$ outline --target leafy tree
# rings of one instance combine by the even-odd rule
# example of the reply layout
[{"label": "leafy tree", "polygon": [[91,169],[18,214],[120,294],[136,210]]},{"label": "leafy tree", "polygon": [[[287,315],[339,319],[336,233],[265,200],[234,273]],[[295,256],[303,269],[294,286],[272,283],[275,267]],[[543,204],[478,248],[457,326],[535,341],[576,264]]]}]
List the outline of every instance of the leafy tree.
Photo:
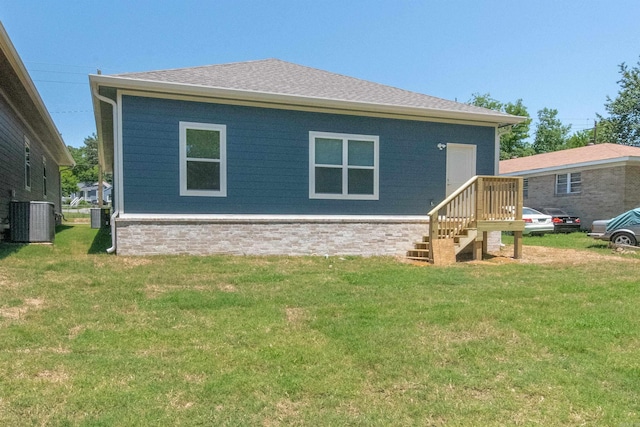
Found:
[{"label": "leafy tree", "polygon": [[599,120],[597,124],[598,128],[598,142],[606,142],[615,143],[616,139],[614,136],[614,127],[612,122],[608,118],[604,118],[597,114]]},{"label": "leafy tree", "polygon": [[504,132],[500,136],[500,159],[502,160],[514,157],[523,157],[534,153],[531,145],[525,141],[529,136],[530,126],[531,120],[528,112],[521,99],[519,99],[514,103],[509,102],[505,104],[491,97],[489,93],[485,94],[474,93],[471,100],[467,103],[477,106],[518,116],[528,117],[529,119],[519,124],[511,126]]},{"label": "leafy tree", "polygon": [[[598,144],[608,142],[611,140],[606,137],[606,125],[607,127],[606,119],[595,124],[597,127],[597,133],[595,128],[587,129],[575,132],[567,139],[566,148],[575,148],[585,146],[593,143]],[[594,131],[595,133],[595,141],[594,138]]]},{"label": "leafy tree", "polygon": [[98,167],[98,143],[96,134],[92,134],[84,139],[84,146],[77,148],[69,147],[70,152],[76,163],[73,172],[79,182],[84,182],[93,183],[98,181],[99,170]]},{"label": "leafy tree", "polygon": [[78,183],[79,183],[78,179],[71,169],[66,167],[61,170],[60,174],[61,180],[61,184],[62,194],[67,197],[78,190]]},{"label": "leafy tree", "polygon": [[491,97],[489,93],[483,94],[478,93],[474,93],[468,103],[472,105],[485,108],[496,111],[502,111],[504,105],[499,101]]},{"label": "leafy tree", "polygon": [[98,165],[98,141],[97,137],[95,133],[92,134],[84,139],[84,147],[81,148],[84,150],[84,156],[87,162],[91,165]]},{"label": "leafy tree", "polygon": [[620,86],[617,97],[612,100],[608,95],[605,107],[609,116],[603,123],[602,129],[603,134],[607,136],[610,142],[628,145],[640,146],[640,59],[635,67],[630,67],[623,63],[619,65],[619,71],[621,78],[617,82]]},{"label": "leafy tree", "polygon": [[543,153],[557,151],[566,148],[566,144],[571,125],[563,125],[561,121],[557,118],[558,111],[554,109],[545,108],[538,111],[538,122],[536,126],[535,138],[533,144],[534,153]]},{"label": "leafy tree", "polygon": [[[92,134],[84,139],[84,145],[81,147],[68,147],[69,150],[76,164],[73,169],[61,168],[61,183],[63,194],[67,196],[77,191],[77,187],[79,183],[94,183],[99,181],[98,150],[98,142],[96,134]],[[112,183],[112,175],[106,175],[102,178],[107,182]]]},{"label": "leafy tree", "polygon": [[584,130],[578,131],[573,134],[567,139],[566,144],[566,148],[573,148],[582,147],[587,145],[593,142],[593,129],[586,129]]},{"label": "leafy tree", "polygon": [[526,107],[522,104],[522,99],[519,99],[514,103],[509,102],[503,106],[504,112],[509,114],[529,118],[521,123],[511,126],[509,131],[501,136],[501,159],[508,159],[514,157],[522,157],[534,154],[533,147],[526,141],[529,137],[531,119]]}]

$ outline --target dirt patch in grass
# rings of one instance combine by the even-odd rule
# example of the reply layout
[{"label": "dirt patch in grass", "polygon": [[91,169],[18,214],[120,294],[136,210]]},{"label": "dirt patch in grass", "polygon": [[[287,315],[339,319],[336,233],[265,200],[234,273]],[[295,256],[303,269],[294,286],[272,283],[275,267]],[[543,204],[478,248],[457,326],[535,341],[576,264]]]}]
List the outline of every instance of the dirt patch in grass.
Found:
[{"label": "dirt patch in grass", "polygon": [[163,285],[147,284],[145,287],[145,293],[148,299],[152,299],[157,298],[164,294],[168,292],[184,291],[186,290],[202,292],[207,292],[212,290],[212,288],[207,286],[199,285]]},{"label": "dirt patch in grass", "polygon": [[0,288],[10,289],[19,287],[20,283],[12,277],[6,268],[4,268],[0,267]]},{"label": "dirt patch in grass", "polygon": [[300,411],[306,407],[307,403],[304,401],[297,401],[295,402],[288,399],[283,399],[275,403],[275,407],[271,409],[274,413],[263,420],[262,425],[265,427],[288,426],[303,425],[304,423],[300,417]]},{"label": "dirt patch in grass", "polygon": [[33,349],[29,348],[20,349],[16,350],[16,353],[21,354],[44,354],[48,353],[55,354],[70,354],[72,350],[65,348],[61,346],[55,347],[47,347],[37,348]]},{"label": "dirt patch in grass", "polygon": [[69,378],[69,374],[62,369],[55,370],[45,370],[40,372],[35,376],[39,379],[46,382],[55,383],[61,383],[66,382]]},{"label": "dirt patch in grass", "polygon": [[74,339],[84,331],[87,329],[84,325],[78,325],[69,329],[68,338],[68,339],[72,340]]},{"label": "dirt patch in grass", "polygon": [[44,300],[40,299],[26,299],[25,302],[26,305],[32,308],[38,309],[42,307],[44,304]]},{"label": "dirt patch in grass", "polygon": [[28,311],[32,310],[36,310],[41,309],[45,302],[41,299],[25,299],[23,304],[19,306],[9,307],[4,307],[0,308],[0,317],[16,320],[22,318]]},{"label": "dirt patch in grass", "polygon": [[167,396],[170,411],[171,410],[186,410],[194,406],[195,402],[190,400],[185,397],[185,393],[180,391],[171,391]]},{"label": "dirt patch in grass", "polygon": [[207,377],[206,375],[202,374],[185,374],[184,377],[185,381],[186,381],[191,384],[202,384],[206,381]]},{"label": "dirt patch in grass", "polygon": [[561,248],[556,248],[540,246],[526,246],[523,248],[522,259],[513,259],[513,245],[507,245],[498,252],[493,252],[489,254],[481,261],[468,261],[474,264],[501,264],[512,263],[535,264],[558,264],[575,266],[610,260],[619,262],[640,263],[640,259],[631,257],[627,257],[621,256],[621,253],[613,250],[609,254],[605,254],[591,251]]},{"label": "dirt patch in grass", "polygon": [[153,263],[154,261],[148,258],[140,257],[114,256],[108,256],[104,257],[100,257],[92,259],[94,268],[98,269],[112,266],[117,265],[119,269],[133,269],[139,267],[148,265]]},{"label": "dirt patch in grass", "polygon": [[293,325],[298,325],[305,321],[307,317],[305,309],[294,307],[288,307],[285,309],[286,313],[287,323]]},{"label": "dirt patch in grass", "polygon": [[17,320],[24,316],[27,310],[24,306],[19,306],[21,307],[10,307],[0,308],[0,316],[5,318]]},{"label": "dirt patch in grass", "polygon": [[217,286],[220,291],[228,293],[234,293],[238,291],[236,287],[234,285],[226,283],[222,283]]},{"label": "dirt patch in grass", "polygon": [[[492,252],[485,254],[483,260],[473,260],[470,254],[463,254],[458,256],[458,264],[471,265],[500,265],[517,263],[526,264],[552,264],[575,265],[587,264],[594,261],[601,261],[609,259],[634,262],[639,260],[612,255],[605,255],[586,251],[533,246],[524,248],[521,259],[513,259],[513,247],[510,245],[502,248],[499,252]],[[433,265],[426,262],[409,260],[399,256],[398,262],[414,265],[420,267],[429,267]]]},{"label": "dirt patch in grass", "polygon": [[77,224],[89,224],[90,222],[90,218],[80,217],[76,218],[65,218],[64,222],[66,223]]}]

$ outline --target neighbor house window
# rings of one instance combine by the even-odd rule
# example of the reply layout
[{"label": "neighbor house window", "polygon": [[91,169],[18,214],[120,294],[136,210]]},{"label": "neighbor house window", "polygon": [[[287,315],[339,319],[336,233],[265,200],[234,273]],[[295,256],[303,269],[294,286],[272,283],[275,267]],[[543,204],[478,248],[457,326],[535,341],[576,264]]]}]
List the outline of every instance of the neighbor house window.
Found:
[{"label": "neighbor house window", "polygon": [[310,159],[309,182],[309,197],[319,199],[343,199],[366,200],[378,200],[379,188],[379,136],[325,133],[321,132],[310,132]]},{"label": "neighbor house window", "polygon": [[31,191],[31,170],[30,147],[30,142],[29,140],[25,135],[24,140],[24,150],[25,172],[25,189]]},{"label": "neighbor house window", "polygon": [[581,192],[581,172],[573,173],[560,174],[556,175],[556,194],[560,195],[563,194],[577,194]]},{"label": "neighbor house window", "polygon": [[44,156],[42,160],[43,170],[43,196],[47,197],[47,164],[46,159]]},{"label": "neighbor house window", "polygon": [[525,178],[523,180],[523,196],[524,198],[528,198],[529,184],[528,180],[529,179]]},{"label": "neighbor house window", "polygon": [[200,123],[180,122],[180,194],[188,196],[215,196],[222,197],[226,196],[226,125]]}]

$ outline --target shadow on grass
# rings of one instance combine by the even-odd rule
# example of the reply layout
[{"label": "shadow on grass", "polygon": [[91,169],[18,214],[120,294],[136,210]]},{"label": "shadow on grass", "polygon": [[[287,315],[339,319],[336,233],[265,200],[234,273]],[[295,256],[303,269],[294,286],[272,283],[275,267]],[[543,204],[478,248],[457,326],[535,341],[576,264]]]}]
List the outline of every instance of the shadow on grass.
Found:
[{"label": "shadow on grass", "polygon": [[612,247],[608,244],[610,243],[592,243],[594,244],[587,245],[586,248],[593,249],[606,249]]},{"label": "shadow on grass", "polygon": [[111,236],[109,228],[104,227],[99,229],[88,250],[88,254],[97,254],[106,253],[106,251],[111,245]]},{"label": "shadow on grass", "polygon": [[0,242],[0,260],[5,258],[19,251],[28,244],[22,243],[16,243],[6,242],[2,241],[4,242]]},{"label": "shadow on grass", "polygon": [[[73,233],[76,226],[72,225],[63,224],[56,226],[55,240],[52,245],[65,249],[71,246],[82,245],[89,245],[88,254],[95,254],[106,253],[106,249],[111,246],[110,228],[104,228],[100,229],[96,232],[83,225],[79,232]],[[24,248],[28,247],[34,243],[11,242],[6,239],[0,242],[0,260],[8,257],[19,252]]]},{"label": "shadow on grass", "polygon": [[[23,242],[13,242],[9,241],[9,237],[8,232],[4,241],[0,242],[0,259],[3,259],[9,256],[18,252],[22,249],[28,246],[33,243]],[[56,236],[61,233],[73,228],[74,227],[63,225],[57,225],[55,231]],[[53,243],[55,244],[55,238]],[[37,242],[41,244],[43,242]]]},{"label": "shadow on grass", "polygon": [[73,228],[73,226],[69,225],[62,224],[56,226],[56,234],[62,233],[63,232],[67,230],[69,230]]}]

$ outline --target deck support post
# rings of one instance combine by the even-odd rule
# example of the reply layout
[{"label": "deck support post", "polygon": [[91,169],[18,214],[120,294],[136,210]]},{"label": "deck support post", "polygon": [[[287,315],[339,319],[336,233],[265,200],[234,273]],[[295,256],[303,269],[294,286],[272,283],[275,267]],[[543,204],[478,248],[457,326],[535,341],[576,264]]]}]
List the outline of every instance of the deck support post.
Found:
[{"label": "deck support post", "polygon": [[482,253],[483,255],[487,253],[488,253],[488,232],[485,231],[482,233],[483,237]]},{"label": "deck support post", "polygon": [[473,259],[476,260],[481,260],[483,259],[484,249],[484,242],[480,239],[483,239],[479,236],[474,240],[473,247]]},{"label": "deck support post", "polygon": [[521,231],[514,231],[514,259],[521,259],[522,255],[522,238],[523,232]]},{"label": "deck support post", "polygon": [[473,243],[473,250],[472,254],[474,260],[483,260],[484,256],[488,251],[488,232],[479,233]]}]

